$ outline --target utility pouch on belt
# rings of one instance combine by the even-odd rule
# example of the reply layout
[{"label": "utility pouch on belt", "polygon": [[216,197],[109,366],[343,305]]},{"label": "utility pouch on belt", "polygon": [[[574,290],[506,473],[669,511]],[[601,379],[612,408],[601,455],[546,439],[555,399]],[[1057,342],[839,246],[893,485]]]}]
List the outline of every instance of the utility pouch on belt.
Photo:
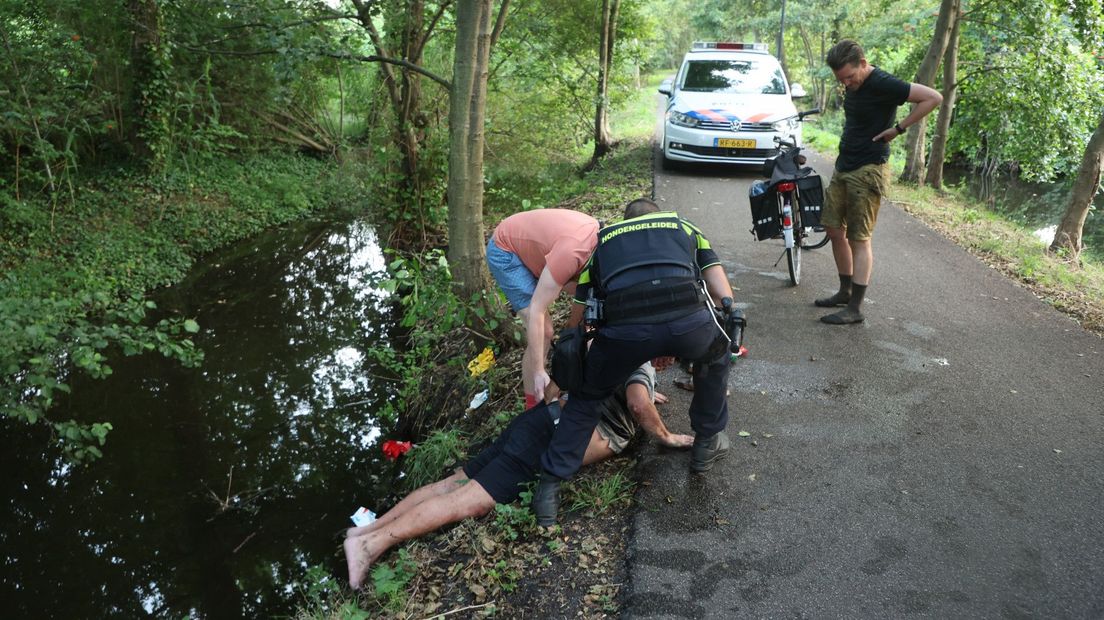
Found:
[{"label": "utility pouch on belt", "polygon": [[582,388],[585,371],[585,360],[587,348],[587,343],[591,337],[582,325],[572,328],[566,328],[559,331],[553,344],[552,355],[550,367],[551,377],[561,389],[570,392],[574,392]]},{"label": "utility pouch on belt", "polygon": [[700,308],[706,299],[706,295],[698,281],[692,278],[655,279],[628,288],[609,293],[605,299],[604,312],[606,324],[637,322],[655,323],[680,317]]}]

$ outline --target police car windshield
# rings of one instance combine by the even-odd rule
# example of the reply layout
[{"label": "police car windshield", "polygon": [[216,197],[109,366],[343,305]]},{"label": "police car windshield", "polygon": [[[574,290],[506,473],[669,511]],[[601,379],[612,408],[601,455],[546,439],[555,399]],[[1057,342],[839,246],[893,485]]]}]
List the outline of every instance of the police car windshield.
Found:
[{"label": "police car windshield", "polygon": [[684,91],[715,92],[741,94],[769,94],[780,95],[785,94],[785,82],[783,74],[777,65],[743,60],[695,60],[689,62],[682,87]]}]

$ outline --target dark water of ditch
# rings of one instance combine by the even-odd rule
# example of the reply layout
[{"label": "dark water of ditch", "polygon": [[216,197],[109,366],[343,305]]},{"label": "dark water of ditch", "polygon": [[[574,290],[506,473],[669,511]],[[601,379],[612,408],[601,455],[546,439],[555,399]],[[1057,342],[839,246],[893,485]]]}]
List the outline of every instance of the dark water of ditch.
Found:
[{"label": "dark water of ditch", "polygon": [[70,467],[43,436],[31,437],[25,425],[1,424],[3,485],[8,504],[0,531],[4,560],[0,575],[0,615],[7,618],[265,618],[290,615],[301,598],[296,586],[309,566],[321,564],[342,576],[338,534],[356,508],[386,494],[397,473],[376,445],[387,432],[373,414],[388,395],[386,382],[375,378],[367,347],[388,344],[391,326],[382,292],[373,286],[372,274],[385,266],[373,228],[362,221],[302,223],[271,231],[207,258],[182,284],[156,297],[160,308],[198,319],[203,329],[196,340],[207,356],[201,368],[185,369],[156,355],[112,359],[113,376],[103,381],[73,379],[73,397],[52,412],[57,418],[113,422],[103,458],[88,467]]},{"label": "dark water of ditch", "polygon": [[[1065,212],[1070,189],[1070,181],[1051,183],[1032,183],[1002,172],[989,180],[971,170],[950,166],[944,169],[945,183],[949,186],[963,184],[972,198],[988,203],[994,211],[1032,231],[1041,242],[1048,244],[1053,240],[1056,228]],[[1082,232],[1084,251],[1098,260],[1104,260],[1104,191],[1097,195]]]}]

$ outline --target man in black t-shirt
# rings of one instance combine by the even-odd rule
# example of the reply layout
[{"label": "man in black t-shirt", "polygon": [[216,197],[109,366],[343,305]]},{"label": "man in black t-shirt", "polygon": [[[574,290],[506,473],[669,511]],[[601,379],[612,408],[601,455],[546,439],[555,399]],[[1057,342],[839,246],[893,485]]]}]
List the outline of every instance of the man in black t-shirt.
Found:
[{"label": "man in black t-shirt", "polygon": [[[845,306],[843,310],[820,317],[823,322],[831,324],[855,324],[865,320],[860,309],[872,272],[873,257],[871,239],[881,201],[889,185],[889,143],[940,105],[943,96],[937,91],[921,84],[905,82],[868,63],[860,45],[856,41],[842,40],[829,50],[825,60],[846,90],[844,100],[845,122],[840,141],[834,173],[826,194],[822,221],[832,242],[833,253],[839,276],[840,288],[833,296],[815,300],[815,305],[821,307]],[[909,114],[899,122],[895,120],[897,108],[906,102],[915,104]]]}]

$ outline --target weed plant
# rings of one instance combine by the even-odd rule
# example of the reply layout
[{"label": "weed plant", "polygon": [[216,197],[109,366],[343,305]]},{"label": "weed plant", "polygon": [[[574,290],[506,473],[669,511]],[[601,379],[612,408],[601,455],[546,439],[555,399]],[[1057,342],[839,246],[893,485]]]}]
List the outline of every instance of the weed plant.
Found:
[{"label": "weed plant", "polygon": [[466,455],[466,442],[457,428],[447,430],[437,430],[431,433],[429,437],[417,444],[416,448],[410,452],[404,469],[405,477],[403,478],[404,486],[410,491],[438,480],[447,469],[462,461]]},{"label": "weed plant", "polygon": [[635,485],[628,473],[629,465],[624,463],[621,469],[611,473],[589,472],[566,485],[566,504],[570,510],[583,511],[592,515],[602,514],[613,507],[631,502]]}]

